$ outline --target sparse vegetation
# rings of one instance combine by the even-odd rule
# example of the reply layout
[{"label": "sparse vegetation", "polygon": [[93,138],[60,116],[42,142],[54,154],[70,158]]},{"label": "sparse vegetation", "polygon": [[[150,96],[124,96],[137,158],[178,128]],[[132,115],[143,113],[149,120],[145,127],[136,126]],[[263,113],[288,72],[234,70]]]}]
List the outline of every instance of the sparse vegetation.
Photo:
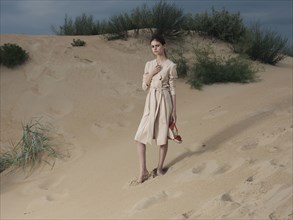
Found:
[{"label": "sparse vegetation", "polygon": [[76,47],[85,46],[86,42],[79,39],[76,39],[78,40],[73,39],[73,43],[70,44],[74,47]]},{"label": "sparse vegetation", "polygon": [[92,15],[89,16],[85,14],[81,14],[83,15],[76,17],[74,21],[72,21],[74,20],[66,15],[65,14],[64,23],[64,24],[58,28],[57,28],[53,26],[51,28],[54,33],[58,35],[92,35],[103,34],[102,30],[104,30],[104,26],[103,28],[104,23],[102,22],[95,22]]},{"label": "sparse vegetation", "polygon": [[232,57],[224,58],[226,57],[216,55],[213,50],[209,47],[196,47],[194,51],[196,59],[191,69],[188,81],[192,88],[201,89],[203,85],[218,83],[225,83],[230,82],[245,83],[252,82],[256,80],[256,75],[254,74],[258,71],[252,65],[251,61],[245,59],[241,57]]},{"label": "sparse vegetation", "polygon": [[[283,58],[281,54],[285,39],[281,39],[279,35],[274,32],[261,30],[256,28],[250,29],[245,26],[239,13],[231,13],[224,8],[221,10],[216,10],[212,7],[211,12],[206,12],[195,14],[184,14],[182,9],[178,8],[175,4],[162,0],[150,8],[145,3],[140,7],[134,8],[130,14],[122,13],[118,15],[114,15],[108,20],[98,21],[94,21],[93,16],[88,16],[84,14],[74,20],[65,15],[64,24],[58,28],[52,27],[53,32],[59,35],[90,35],[103,34],[109,40],[114,40],[119,39],[128,40],[128,30],[134,30],[136,36],[138,36],[141,29],[148,29],[151,34],[156,33],[160,34],[169,39],[181,40],[184,34],[190,34],[195,32],[203,36],[207,36],[225,41],[234,45],[236,51],[245,51],[251,59],[267,63],[274,64]],[[263,48],[265,52],[260,52]]]},{"label": "sparse vegetation", "polygon": [[183,31],[184,17],[183,10],[178,8],[175,4],[170,4],[164,1],[161,1],[155,5],[152,9],[151,12],[151,16],[150,18],[152,22],[150,27],[151,33],[155,32],[162,35],[167,38],[171,38],[172,39],[180,37],[183,35]]},{"label": "sparse vegetation", "polygon": [[287,46],[285,50],[285,55],[292,57],[293,57],[293,45],[289,46]]},{"label": "sparse vegetation", "polygon": [[0,64],[5,66],[9,68],[13,68],[24,63],[29,58],[28,53],[19,46],[17,44],[13,44],[7,43],[1,46],[0,47]]},{"label": "sparse vegetation", "polygon": [[30,167],[33,168],[38,164],[39,164],[43,161],[50,163],[45,159],[49,158],[53,158],[64,157],[61,153],[57,152],[52,143],[52,141],[49,135],[50,129],[46,126],[42,124],[38,121],[32,121],[23,125],[22,128],[22,137],[20,141],[15,145],[11,151],[5,152],[0,155],[0,172],[2,172],[6,169],[12,166],[26,168]]},{"label": "sparse vegetation", "polygon": [[177,73],[179,78],[183,78],[187,76],[189,68],[187,64],[187,59],[183,56],[184,52],[182,48],[180,49],[172,49],[169,54],[170,54],[170,58],[173,62],[177,64]]},{"label": "sparse vegetation", "polygon": [[139,36],[140,30],[145,29],[149,30],[150,35],[155,33],[163,35],[166,39],[175,39],[180,41],[185,34],[197,33],[202,36],[218,39],[231,43],[236,53],[245,54],[251,59],[274,65],[284,58],[287,55],[292,55],[292,48],[286,46],[287,40],[275,32],[268,30],[263,30],[257,25],[251,28],[245,26],[239,13],[231,13],[224,8],[221,10],[216,10],[212,7],[211,12],[206,11],[202,13],[194,14],[184,14],[182,9],[178,8],[175,4],[162,0],[150,8],[145,4],[132,10],[130,14],[124,13],[112,16],[107,22],[106,20],[94,22],[93,17],[83,14],[74,20],[65,16],[64,24],[57,29],[53,27],[53,31],[57,34],[62,35],[76,35],[103,34],[109,40],[121,39],[126,40],[128,39],[129,30],[134,30],[135,36]]},{"label": "sparse vegetation", "polygon": [[239,13],[234,13],[236,14],[229,13],[225,8],[220,11],[216,11],[213,7],[211,14],[205,12],[200,14],[196,14],[193,19],[194,24],[192,24],[192,17],[190,22],[189,20],[189,30],[193,30],[203,35],[212,37],[232,43],[237,43],[243,35],[246,29],[243,23]]},{"label": "sparse vegetation", "polygon": [[245,36],[241,40],[238,44],[234,45],[234,51],[238,53],[246,54],[253,60],[257,60],[263,63],[266,63],[274,65],[280,61],[285,58],[289,51],[287,45],[287,39],[281,37],[277,32],[269,30],[265,30],[261,28],[259,24],[255,24],[247,31]]},{"label": "sparse vegetation", "polygon": [[128,30],[132,29],[132,22],[130,17],[125,13],[126,14],[121,14],[117,16],[113,16],[111,17],[109,23],[108,21],[108,25],[106,37],[109,40],[121,39],[126,40],[128,37]]},{"label": "sparse vegetation", "polygon": [[180,37],[183,33],[184,14],[182,10],[177,8],[175,4],[171,4],[164,1],[160,1],[150,9],[145,4],[132,10],[131,14],[124,13],[112,16],[108,21],[98,22],[100,21],[94,22],[92,16],[88,16],[84,14],[80,17],[76,18],[74,22],[72,18],[68,18],[65,14],[64,24],[58,28],[52,26],[52,30],[55,34],[62,35],[86,35],[105,34],[105,37],[109,40],[122,39],[126,40],[128,37],[128,30],[135,30],[135,32],[138,36],[140,29],[149,29],[151,33],[157,32],[167,38],[172,38],[172,39]]}]

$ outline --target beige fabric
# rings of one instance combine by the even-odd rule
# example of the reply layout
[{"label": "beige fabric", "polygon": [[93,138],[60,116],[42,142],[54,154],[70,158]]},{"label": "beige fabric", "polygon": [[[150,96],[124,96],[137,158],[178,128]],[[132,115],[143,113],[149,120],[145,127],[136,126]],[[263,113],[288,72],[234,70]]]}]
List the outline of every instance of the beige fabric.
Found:
[{"label": "beige fabric", "polygon": [[163,145],[167,143],[168,139],[168,128],[171,117],[173,107],[171,95],[175,95],[175,80],[177,77],[176,65],[171,60],[167,59],[162,65],[162,70],[154,76],[149,87],[146,83],[146,78],[148,73],[150,69],[157,65],[156,60],[148,61],[145,66],[145,70],[143,76],[142,87],[144,91],[149,91],[146,97],[145,106],[142,118],[135,136],[135,140],[140,142],[144,144],[152,144],[152,140],[155,139],[157,145]]}]

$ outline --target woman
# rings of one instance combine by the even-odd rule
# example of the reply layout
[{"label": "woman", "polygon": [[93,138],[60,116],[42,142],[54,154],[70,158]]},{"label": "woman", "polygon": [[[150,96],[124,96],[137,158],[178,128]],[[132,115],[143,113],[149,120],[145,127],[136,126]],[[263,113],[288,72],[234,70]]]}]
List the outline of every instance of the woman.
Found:
[{"label": "woman", "polygon": [[135,141],[137,142],[137,150],[139,161],[140,171],[138,181],[140,183],[144,182],[148,177],[149,173],[146,166],[146,143],[152,144],[152,140],[154,139],[159,147],[159,160],[157,168],[157,175],[161,176],[164,174],[163,167],[168,148],[168,129],[170,121],[176,122],[176,103],[175,86],[174,82],[177,77],[176,66],[171,60],[167,59],[165,48],[166,43],[163,37],[155,34],[150,40],[152,52],[157,58],[146,63],[143,78],[142,87],[144,91],[148,91],[145,104],[144,112],[135,137]]}]

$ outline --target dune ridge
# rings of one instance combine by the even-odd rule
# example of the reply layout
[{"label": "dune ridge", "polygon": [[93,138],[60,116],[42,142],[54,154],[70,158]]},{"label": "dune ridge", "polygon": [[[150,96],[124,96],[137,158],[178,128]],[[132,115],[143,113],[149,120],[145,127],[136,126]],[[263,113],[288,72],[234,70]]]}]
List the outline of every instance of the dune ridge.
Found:
[{"label": "dune ridge", "polygon": [[[21,133],[21,122],[34,117],[40,117],[54,126],[59,147],[69,152],[70,157],[64,160],[57,160],[53,171],[48,165],[43,165],[27,177],[20,169],[13,173],[1,172],[1,219],[208,219],[293,219],[292,175],[292,58],[287,58],[275,66],[258,64],[265,69],[258,73],[261,80],[255,83],[245,84],[218,84],[204,87],[203,91],[193,90],[180,78],[176,83],[178,126],[184,141],[181,145],[170,142],[166,163],[168,171],[164,176],[151,178],[141,185],[130,185],[138,173],[135,142],[133,140],[143,110],[146,93],[141,90],[142,72],[146,61],[153,59],[147,40],[131,38],[127,41],[117,41],[109,42],[98,36],[74,36],[87,42],[86,47],[74,48],[70,45],[74,37],[63,36],[1,35],[1,43],[16,43],[30,53],[30,60],[24,65],[12,70],[1,66],[1,150],[9,145],[10,140],[19,140]],[[154,145],[147,147],[147,163],[150,171],[156,167],[158,156],[158,148]],[[217,42],[213,44],[219,53],[233,53],[225,43]],[[191,56],[190,48],[191,42],[184,43],[187,57]],[[207,41],[195,36],[192,42],[203,42]]]}]

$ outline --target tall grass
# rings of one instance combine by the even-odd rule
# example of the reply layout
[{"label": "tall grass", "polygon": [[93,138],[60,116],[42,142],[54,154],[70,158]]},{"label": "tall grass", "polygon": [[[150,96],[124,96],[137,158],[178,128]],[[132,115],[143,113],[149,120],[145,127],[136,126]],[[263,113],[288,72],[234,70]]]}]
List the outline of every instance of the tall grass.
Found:
[{"label": "tall grass", "polygon": [[246,33],[245,37],[243,37],[239,43],[234,46],[234,50],[235,52],[247,54],[252,60],[257,60],[263,63],[266,63],[274,65],[280,61],[285,58],[286,54],[288,51],[287,43],[287,39],[281,37],[281,35],[274,31],[268,29],[264,29],[257,23],[250,27]]},{"label": "tall grass", "polygon": [[188,81],[192,88],[202,89],[203,85],[207,85],[217,83],[225,83],[230,82],[245,83],[252,82],[256,80],[256,74],[257,70],[250,61],[238,56],[239,57],[232,57],[224,58],[226,57],[216,55],[213,50],[209,47],[198,47],[194,49],[194,53],[196,58],[192,65]]},{"label": "tall grass", "polygon": [[53,26],[51,28],[54,33],[58,35],[96,35],[102,33],[103,28],[101,27],[101,23],[99,22],[95,22],[92,15],[89,16],[84,13],[80,16],[76,17],[74,21],[72,21],[74,20],[66,15],[65,14],[64,23],[64,24],[58,28],[57,28]]},{"label": "tall grass", "polygon": [[152,17],[152,13],[150,9],[148,8],[146,4],[144,4],[140,7],[138,7],[132,10],[131,15],[131,19],[133,27],[137,36],[138,36],[141,29],[145,29],[151,27],[152,25],[152,19],[149,19]]},{"label": "tall grass", "polygon": [[284,52],[286,56],[288,56],[293,57],[293,45],[289,46],[291,45],[288,45],[285,50],[285,52]]},{"label": "tall grass", "polygon": [[[21,139],[16,146],[13,147],[12,150],[5,152],[0,155],[0,173],[11,166],[26,168],[30,167],[32,169],[37,165],[44,161],[49,164],[48,158],[53,158],[64,157],[61,153],[56,150],[49,135],[50,129],[49,131],[48,125],[41,124],[39,120],[35,121],[31,121],[27,123],[22,126],[22,135]],[[55,164],[53,162],[52,166]]]},{"label": "tall grass", "polygon": [[218,11],[213,8],[212,9],[211,13],[206,12],[195,15],[193,19],[194,24],[192,24],[192,17],[189,16],[189,30],[194,30],[203,35],[214,37],[228,42],[233,43],[238,42],[241,37],[244,33],[246,29],[239,12],[237,13],[231,13],[225,9]]},{"label": "tall grass", "polygon": [[184,18],[183,10],[178,8],[177,7],[174,3],[170,4],[164,1],[160,1],[160,2],[153,6],[151,16],[150,18],[152,22],[151,27],[148,27],[151,29],[151,33],[154,33],[153,28],[155,29],[156,33],[160,34],[166,37],[167,38],[177,38],[182,36],[183,34]]},{"label": "tall grass", "polygon": [[121,39],[122,39],[126,40],[128,37],[128,30],[133,29],[131,18],[128,14],[124,13],[126,14],[121,14],[117,16],[116,15],[111,17],[109,22],[108,23],[107,33],[106,36],[108,40]]}]

